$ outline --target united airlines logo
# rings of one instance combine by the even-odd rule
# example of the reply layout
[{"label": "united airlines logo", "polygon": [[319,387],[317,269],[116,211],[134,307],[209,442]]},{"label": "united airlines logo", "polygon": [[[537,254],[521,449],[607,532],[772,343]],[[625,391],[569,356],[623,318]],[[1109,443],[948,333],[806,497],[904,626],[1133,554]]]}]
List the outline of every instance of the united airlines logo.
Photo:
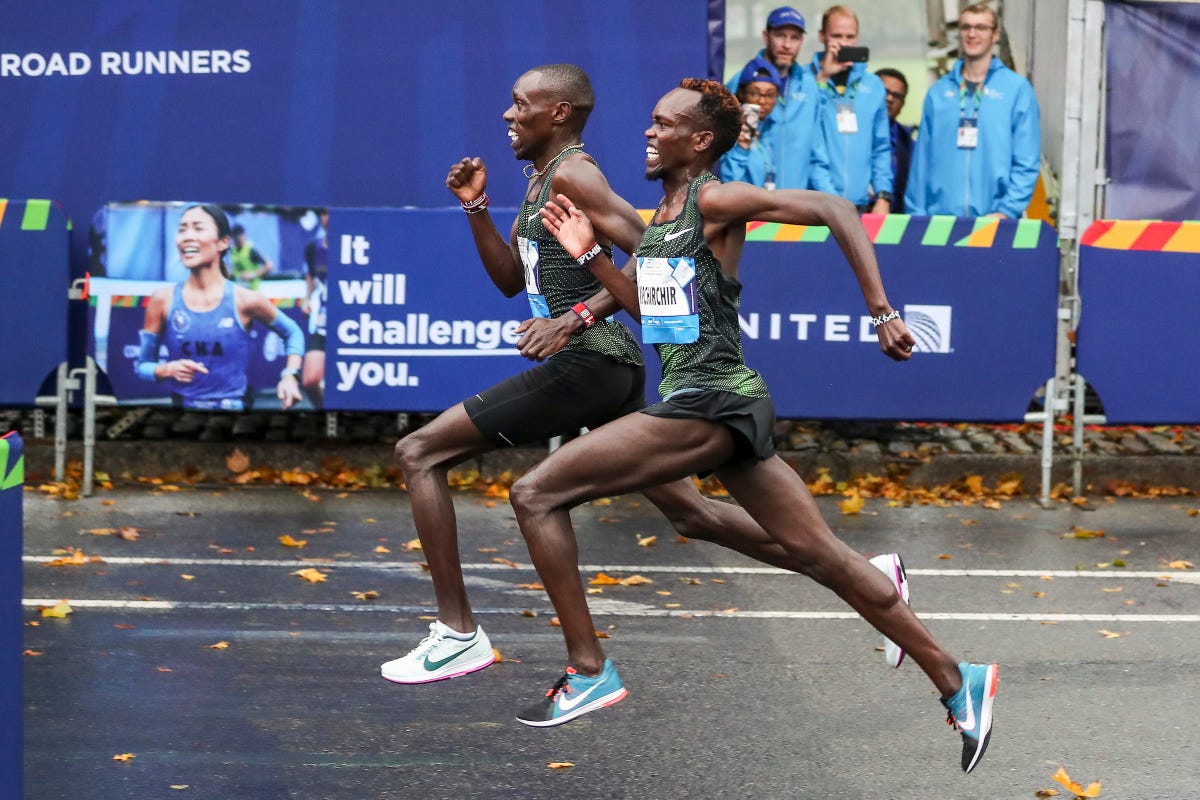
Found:
[{"label": "united airlines logo", "polygon": [[951,318],[952,307],[943,305],[905,305],[903,316],[905,324],[916,340],[914,352],[933,353],[952,353],[951,340]]}]

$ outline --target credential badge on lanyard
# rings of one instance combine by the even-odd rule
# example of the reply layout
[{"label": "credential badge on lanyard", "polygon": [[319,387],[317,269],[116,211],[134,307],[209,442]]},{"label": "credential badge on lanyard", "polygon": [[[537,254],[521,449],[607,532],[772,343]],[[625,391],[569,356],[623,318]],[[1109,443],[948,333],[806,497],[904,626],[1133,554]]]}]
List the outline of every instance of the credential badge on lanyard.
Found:
[{"label": "credential badge on lanyard", "polygon": [[857,118],[854,106],[851,101],[842,101],[837,104],[836,108],[837,128],[839,133],[844,134],[856,134],[858,131]]},{"label": "credential badge on lanyard", "polygon": [[551,315],[548,303],[540,287],[540,261],[538,241],[519,236],[517,240],[520,257],[524,267],[525,283],[526,290],[532,314],[536,317],[548,319]]},{"label": "credential badge on lanyard", "polygon": [[[978,117],[981,100],[985,87],[982,83],[974,88],[971,92],[967,92],[967,84],[965,79],[960,85],[959,97],[960,101],[960,122],[957,132],[957,147],[961,149],[975,149],[978,144]],[[972,102],[971,114],[967,109],[967,98],[969,94]]]},{"label": "credential badge on lanyard", "polygon": [[690,257],[638,257],[637,277],[643,341],[649,344],[667,343],[686,344],[695,342],[700,338],[695,279],[696,273],[694,258]]}]

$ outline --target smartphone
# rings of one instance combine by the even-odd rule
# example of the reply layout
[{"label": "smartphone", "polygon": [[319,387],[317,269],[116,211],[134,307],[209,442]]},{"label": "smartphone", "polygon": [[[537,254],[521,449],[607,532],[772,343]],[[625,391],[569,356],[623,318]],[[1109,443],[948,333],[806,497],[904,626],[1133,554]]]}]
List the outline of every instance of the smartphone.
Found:
[{"label": "smartphone", "polygon": [[752,136],[757,136],[761,114],[761,108],[758,104],[748,103],[744,103],[742,106],[744,120],[744,124],[749,128]]},{"label": "smartphone", "polygon": [[841,63],[858,62],[867,62],[869,59],[869,48],[857,46],[842,46],[838,52],[838,60]]}]

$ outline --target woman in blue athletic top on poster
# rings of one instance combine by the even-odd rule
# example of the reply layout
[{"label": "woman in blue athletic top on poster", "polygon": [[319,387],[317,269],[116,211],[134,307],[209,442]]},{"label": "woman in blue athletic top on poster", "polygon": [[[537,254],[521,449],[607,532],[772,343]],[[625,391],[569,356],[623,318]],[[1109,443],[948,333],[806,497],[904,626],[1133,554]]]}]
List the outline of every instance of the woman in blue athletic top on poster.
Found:
[{"label": "woman in blue athletic top on poster", "polygon": [[[176,285],[155,290],[147,306],[135,369],[138,376],[147,381],[172,381],[174,396],[186,408],[232,410],[242,410],[247,389],[247,370],[251,340],[249,331],[256,320],[283,338],[287,360],[275,390],[284,410],[301,400],[298,378],[303,354],[303,335],[298,325],[281,312],[261,293],[237,285],[230,279],[224,260],[231,243],[231,228],[226,214],[213,205],[191,205],[182,215],[174,238],[181,260],[191,274]],[[168,361],[157,360],[161,345],[167,345]]]}]

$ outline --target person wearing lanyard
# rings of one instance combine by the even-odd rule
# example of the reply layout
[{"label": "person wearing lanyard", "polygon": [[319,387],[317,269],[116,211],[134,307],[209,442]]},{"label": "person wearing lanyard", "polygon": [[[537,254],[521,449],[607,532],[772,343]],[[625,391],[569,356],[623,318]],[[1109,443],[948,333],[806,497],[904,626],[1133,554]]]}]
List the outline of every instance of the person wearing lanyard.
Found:
[{"label": "person wearing lanyard", "polygon": [[999,19],[991,8],[980,2],[961,11],[958,24],[961,57],[951,71],[934,83],[926,95],[905,193],[905,211],[915,215],[935,215],[1021,217],[1030,201],[1041,165],[1039,106],[1031,84],[992,55],[1000,36]]},{"label": "person wearing lanyard", "polygon": [[868,71],[866,63],[841,60],[841,48],[858,46],[858,21],[855,12],[848,7],[837,5],[824,12],[819,36],[826,50],[815,55],[812,64],[821,96],[818,138],[822,144],[814,149],[812,188],[845,197],[862,212],[885,214],[890,212],[893,187],[891,136],[885,100],[886,93],[880,78]]},{"label": "person wearing lanyard", "polygon": [[[819,146],[818,127],[818,113],[820,102],[813,70],[798,58],[805,36],[805,17],[791,6],[782,6],[770,11],[762,34],[764,46],[752,61],[761,59],[774,67],[780,79],[779,93],[771,124],[773,131],[771,141],[776,172],[776,188],[812,189],[811,174],[815,147]],[[732,93],[737,93],[742,73],[738,73],[726,84]]]},{"label": "person wearing lanyard", "polygon": [[744,121],[737,143],[720,161],[720,177],[726,181],[739,180],[771,190],[777,188],[777,170],[775,155],[780,127],[779,119],[774,114],[782,82],[774,66],[766,59],[756,58],[748,63],[739,78],[736,96],[742,104]]}]

